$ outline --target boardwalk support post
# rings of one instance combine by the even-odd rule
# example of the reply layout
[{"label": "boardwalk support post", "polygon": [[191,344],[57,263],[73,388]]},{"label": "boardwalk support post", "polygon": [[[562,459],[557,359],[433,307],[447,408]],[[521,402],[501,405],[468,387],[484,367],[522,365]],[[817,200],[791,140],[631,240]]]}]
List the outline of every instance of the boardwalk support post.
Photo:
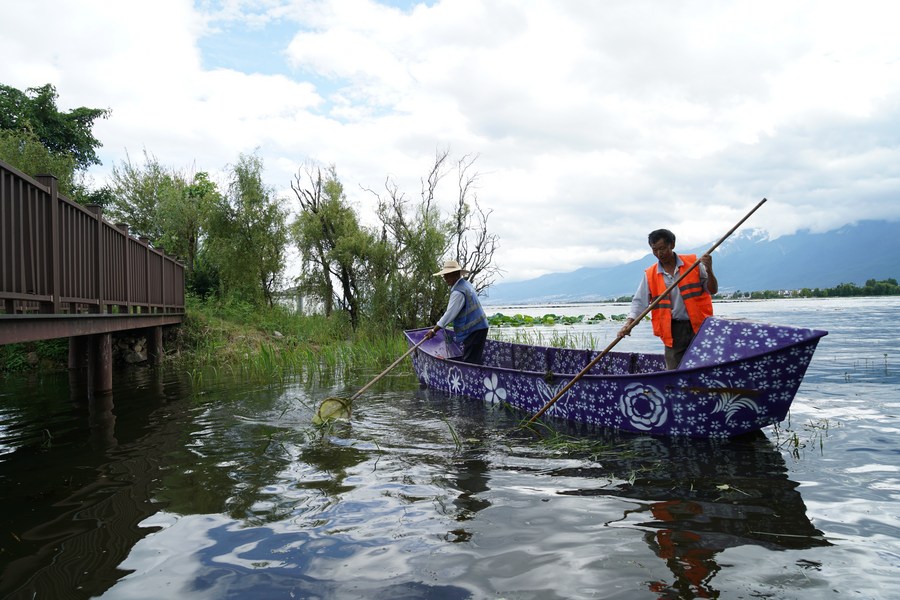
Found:
[{"label": "boardwalk support post", "polygon": [[147,333],[148,357],[153,365],[157,365],[161,364],[164,353],[163,342],[163,329],[160,325],[149,329]]},{"label": "boardwalk support post", "polygon": [[91,378],[94,392],[101,393],[106,393],[112,390],[112,333],[103,333],[92,336],[91,368],[93,372]]}]

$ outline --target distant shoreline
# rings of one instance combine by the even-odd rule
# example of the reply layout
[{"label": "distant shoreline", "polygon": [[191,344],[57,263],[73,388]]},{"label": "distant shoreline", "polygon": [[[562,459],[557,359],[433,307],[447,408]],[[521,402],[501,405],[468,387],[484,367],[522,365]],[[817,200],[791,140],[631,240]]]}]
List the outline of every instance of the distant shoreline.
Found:
[{"label": "distant shoreline", "polygon": [[[518,308],[524,309],[533,308],[562,308],[595,305],[620,306],[628,307],[631,303],[614,300],[592,300],[590,301],[558,301],[536,302],[501,303],[491,304],[483,302],[483,307],[486,311],[495,308],[513,309]],[[833,300],[842,300],[884,298],[897,297],[893,295],[870,295],[866,296],[841,296],[825,297],[813,296],[809,297],[791,296],[768,298],[713,298],[713,304],[748,303],[756,303],[774,301],[785,301],[818,300],[826,301]]]}]

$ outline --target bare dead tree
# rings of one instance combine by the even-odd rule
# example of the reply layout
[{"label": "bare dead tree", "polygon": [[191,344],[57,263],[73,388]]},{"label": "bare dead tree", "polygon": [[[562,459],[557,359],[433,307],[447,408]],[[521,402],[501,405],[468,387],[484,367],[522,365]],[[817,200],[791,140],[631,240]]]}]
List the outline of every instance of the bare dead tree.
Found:
[{"label": "bare dead tree", "polygon": [[476,190],[480,174],[471,170],[479,155],[466,154],[459,159],[456,164],[458,193],[453,219],[453,227],[450,241],[451,247],[447,250],[456,255],[456,260],[471,272],[467,278],[480,294],[492,284],[495,276],[503,271],[493,261],[494,255],[499,246],[499,237],[495,234],[489,233],[488,221],[492,211],[485,211],[479,204]]},{"label": "bare dead tree", "polygon": [[436,150],[434,163],[427,177],[421,180],[422,211],[425,213],[429,212],[434,204],[435,192],[440,181],[447,173],[445,165],[450,155],[449,148],[440,150]]},{"label": "bare dead tree", "polygon": [[[492,261],[498,245],[497,236],[488,232],[489,211],[484,211],[478,201],[476,191],[479,175],[472,169],[477,156],[469,154],[453,164],[449,150],[437,150],[427,174],[420,179],[420,199],[409,200],[391,177],[386,178],[383,192],[362,187],[376,198],[381,226],[381,242],[390,248],[390,268],[382,272],[392,303],[391,311],[398,321],[408,326],[414,321],[430,323],[436,321],[445,308],[448,291],[441,281],[433,276],[443,258],[455,259],[470,271],[468,278],[479,292],[486,289],[500,270]],[[441,212],[438,203],[438,189],[443,179],[456,168],[457,174],[456,199],[446,212]]]}]

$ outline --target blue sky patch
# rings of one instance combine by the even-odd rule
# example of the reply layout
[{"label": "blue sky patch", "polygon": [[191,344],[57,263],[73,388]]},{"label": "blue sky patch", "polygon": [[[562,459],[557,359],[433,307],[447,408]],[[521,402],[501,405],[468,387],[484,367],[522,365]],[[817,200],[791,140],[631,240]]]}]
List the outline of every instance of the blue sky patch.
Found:
[{"label": "blue sky patch", "polygon": [[280,74],[291,76],[293,70],[287,60],[285,52],[288,45],[298,31],[298,24],[285,21],[273,21],[262,27],[249,27],[241,23],[229,23],[221,26],[219,31],[201,38],[198,43],[202,54],[203,66],[207,69],[225,68],[245,73],[258,73],[267,75]]}]

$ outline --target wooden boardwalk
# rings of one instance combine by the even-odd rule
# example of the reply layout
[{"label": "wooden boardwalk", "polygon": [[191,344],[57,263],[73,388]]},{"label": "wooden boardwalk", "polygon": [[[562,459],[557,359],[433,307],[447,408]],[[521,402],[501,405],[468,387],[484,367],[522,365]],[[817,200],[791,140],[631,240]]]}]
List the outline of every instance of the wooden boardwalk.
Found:
[{"label": "wooden boardwalk", "polygon": [[120,331],[146,329],[151,357],[159,357],[162,351],[162,327],[181,324],[184,316],[184,266],[153,246],[148,239],[129,236],[127,224],[113,224],[106,221],[99,206],[82,206],[58,193],[56,178],[50,177],[32,178],[0,160],[0,345],[58,338],[70,338],[69,367],[87,363],[94,370],[94,391],[105,391],[111,388],[111,334]]}]

